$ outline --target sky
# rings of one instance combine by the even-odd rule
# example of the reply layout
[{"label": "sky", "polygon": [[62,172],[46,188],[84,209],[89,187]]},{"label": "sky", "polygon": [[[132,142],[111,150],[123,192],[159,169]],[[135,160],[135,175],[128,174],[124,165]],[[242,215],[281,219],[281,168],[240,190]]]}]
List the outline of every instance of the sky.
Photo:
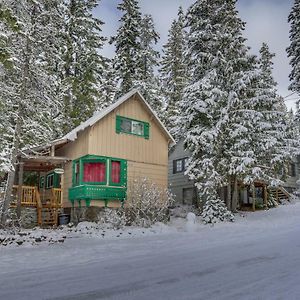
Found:
[{"label": "sky", "polygon": [[[293,0],[238,0],[237,6],[240,16],[246,23],[246,27],[244,35],[247,39],[247,45],[251,47],[250,53],[257,54],[263,42],[268,43],[272,52],[276,54],[273,60],[274,64],[274,77],[278,84],[278,90],[279,94],[285,97],[292,93],[288,91],[290,70],[289,61],[286,53],[286,49],[289,45],[289,31],[290,27],[287,20],[290,11],[293,4]],[[176,17],[179,6],[182,6],[185,11],[195,0],[138,0],[143,14],[151,14],[161,38],[156,48],[160,50],[167,40],[168,33],[172,20]],[[120,12],[115,8],[122,0],[101,0],[95,11],[95,15],[105,22],[103,29],[103,35],[109,37],[115,35],[119,25],[118,22],[121,16]],[[103,54],[108,57],[112,57],[114,53],[114,47],[107,44],[103,50]],[[293,95],[286,98],[286,103],[288,108],[295,107],[296,97]]]}]

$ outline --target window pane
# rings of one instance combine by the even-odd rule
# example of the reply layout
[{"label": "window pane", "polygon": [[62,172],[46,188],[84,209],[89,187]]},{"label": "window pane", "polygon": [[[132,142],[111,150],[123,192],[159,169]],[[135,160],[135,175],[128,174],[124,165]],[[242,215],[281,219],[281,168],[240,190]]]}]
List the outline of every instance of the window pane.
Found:
[{"label": "window pane", "polygon": [[104,162],[94,162],[92,163],[84,163],[84,174],[83,181],[86,182],[104,182],[105,180],[106,166]]},{"label": "window pane", "polygon": [[131,121],[126,119],[121,119],[121,130],[122,132],[126,132],[130,133],[131,131]]},{"label": "window pane", "polygon": [[143,135],[144,133],[144,124],[140,122],[132,121],[132,133],[139,135]]},{"label": "window pane", "polygon": [[186,158],[184,160],[184,170],[186,170],[188,165],[188,160],[190,159]]},{"label": "window pane", "polygon": [[120,169],[121,171],[120,165],[121,165],[120,161],[112,161],[112,166],[111,175],[112,183],[120,183]]},{"label": "window pane", "polygon": [[183,161],[181,160],[177,160],[176,165],[176,170],[177,172],[181,172],[183,169]]}]

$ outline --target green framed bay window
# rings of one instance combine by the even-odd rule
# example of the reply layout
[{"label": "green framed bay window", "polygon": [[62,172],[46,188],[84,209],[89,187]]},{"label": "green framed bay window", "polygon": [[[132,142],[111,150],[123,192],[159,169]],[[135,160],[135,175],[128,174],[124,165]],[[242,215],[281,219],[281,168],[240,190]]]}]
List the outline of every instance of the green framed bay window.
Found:
[{"label": "green framed bay window", "polygon": [[127,161],[123,159],[100,156],[92,155],[87,155],[73,161],[73,175],[72,179],[73,187],[69,189],[69,198],[71,201],[78,200],[86,200],[87,202],[91,200],[117,200],[124,201],[126,197],[127,183]]},{"label": "green framed bay window", "polygon": [[147,122],[142,121],[129,118],[117,115],[116,118],[116,133],[121,134],[119,133],[124,133],[138,136],[142,137],[146,139],[149,139],[150,131],[150,124]]}]

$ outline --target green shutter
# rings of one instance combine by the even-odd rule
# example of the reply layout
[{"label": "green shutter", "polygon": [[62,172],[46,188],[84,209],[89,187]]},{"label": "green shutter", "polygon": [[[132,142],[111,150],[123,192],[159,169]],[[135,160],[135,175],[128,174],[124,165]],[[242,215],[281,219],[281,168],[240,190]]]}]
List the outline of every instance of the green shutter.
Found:
[{"label": "green shutter", "polygon": [[121,117],[120,116],[116,116],[116,133],[120,134],[119,133],[121,132]]},{"label": "green shutter", "polygon": [[41,177],[40,178],[40,187],[41,189],[44,188],[45,177],[43,176]]},{"label": "green shutter", "polygon": [[149,123],[146,123],[145,121],[144,126],[144,135],[145,139],[149,139],[149,130],[150,132],[149,127],[150,127]]}]

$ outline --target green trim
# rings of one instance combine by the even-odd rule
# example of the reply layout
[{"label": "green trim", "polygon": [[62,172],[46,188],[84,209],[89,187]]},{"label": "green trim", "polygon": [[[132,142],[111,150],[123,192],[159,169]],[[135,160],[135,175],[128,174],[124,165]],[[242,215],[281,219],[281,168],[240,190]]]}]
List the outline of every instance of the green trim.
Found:
[{"label": "green trim", "polygon": [[[45,189],[58,188],[59,188],[60,184],[60,175],[53,172],[52,172],[48,174],[47,173],[45,180]],[[53,176],[53,181],[51,186],[48,185],[48,178],[50,177]]]},{"label": "green trim", "polygon": [[[116,200],[125,201],[126,197],[127,189],[127,161],[123,159],[108,157],[104,156],[90,155],[86,155],[73,161],[73,172],[72,177],[73,187],[69,189],[69,199],[72,203],[76,200],[77,201],[82,200],[86,201],[86,205],[89,206],[91,200],[101,200],[105,201],[112,200]],[[106,162],[106,167],[105,182],[83,182],[83,167],[85,162]],[[113,161],[118,161],[121,163],[120,170],[120,183],[113,183],[112,180],[112,173],[111,175]],[[79,165],[79,181],[77,185],[75,182],[75,166],[77,162]]]},{"label": "green trim", "polygon": [[[145,139],[149,139],[150,135],[150,124],[147,122],[126,117],[118,115],[116,117],[116,133],[119,134],[121,133],[128,134],[141,137],[144,137]],[[142,125],[143,123],[143,134],[138,134],[134,133],[131,131],[126,131],[122,130],[121,125],[122,120],[127,120],[141,123]]]},{"label": "green trim", "polygon": [[[115,159],[111,158],[109,161],[109,186],[121,186],[126,187],[127,185],[127,161],[122,159]],[[112,171],[111,173],[112,167],[112,162],[115,161],[122,163],[120,165],[120,183],[116,183],[112,182]]]},{"label": "green trim", "polygon": [[86,201],[90,204],[91,199],[92,200],[97,200],[104,201],[115,200],[124,201],[126,198],[126,194],[127,190],[126,187],[109,187],[105,186],[87,185],[81,185],[83,186],[72,187],[74,188],[69,188],[69,200],[72,202],[76,201],[80,201],[80,205],[82,201]]},{"label": "green trim", "polygon": [[40,189],[43,189],[45,184],[45,176],[41,176],[40,178],[39,185]]}]

